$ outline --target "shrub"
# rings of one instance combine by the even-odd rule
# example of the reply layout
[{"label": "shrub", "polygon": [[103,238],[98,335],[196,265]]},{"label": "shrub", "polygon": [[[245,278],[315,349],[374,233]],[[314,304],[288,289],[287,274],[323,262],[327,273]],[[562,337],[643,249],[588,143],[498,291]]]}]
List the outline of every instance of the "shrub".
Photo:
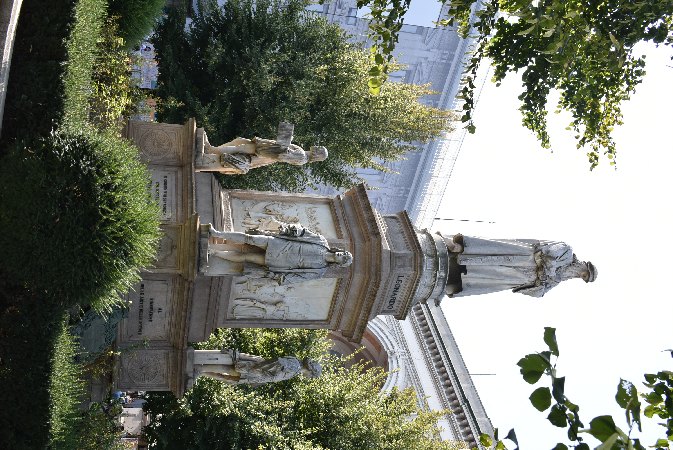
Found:
[{"label": "shrub", "polygon": [[66,44],[67,50],[67,60],[63,80],[63,87],[64,97],[62,124],[77,129],[87,124],[89,99],[91,93],[92,75],[97,62],[98,45],[105,16],[106,1],[102,0],[79,0],[74,11],[75,19],[72,30]]},{"label": "shrub", "polygon": [[55,343],[52,361],[49,392],[50,398],[50,425],[49,448],[53,450],[67,449],[88,450],[97,450],[102,448],[108,450],[123,450],[124,446],[120,439],[122,433],[117,426],[117,417],[122,411],[121,403],[112,401],[92,403],[88,409],[82,409],[81,401],[86,397],[86,385],[83,379],[83,368],[74,360],[78,347],[76,338],[70,334],[67,319],[61,321],[60,331]]},{"label": "shrub", "polygon": [[0,411],[0,449],[10,449],[14,450],[46,448],[48,443],[50,420],[50,408],[49,381],[55,342],[62,327],[63,308],[53,303],[46,303],[33,293],[20,286],[8,282],[0,271],[0,385],[12,387],[4,390]]},{"label": "shrub", "polygon": [[89,100],[89,121],[101,129],[119,129],[122,117],[127,117],[137,110],[137,105],[143,98],[142,91],[131,77],[131,69],[132,59],[125,47],[123,38],[118,36],[118,22],[112,18],[108,18],[101,33],[101,37],[98,43],[98,54],[92,76],[92,90]]},{"label": "shrub", "polygon": [[155,24],[157,19],[161,14],[167,0],[110,0],[108,10],[109,16],[118,16],[120,25],[120,35],[125,41],[128,48],[132,48],[141,42],[143,38],[150,34]]},{"label": "shrub", "polygon": [[8,142],[29,132],[34,133],[48,133],[53,126],[53,121],[60,119],[63,103],[63,73],[67,56],[65,42],[69,35],[74,17],[75,0],[54,2],[50,0],[23,0],[15,37],[13,55],[9,76],[2,131],[2,139]]},{"label": "shrub", "polygon": [[55,341],[49,386],[50,402],[50,448],[76,448],[77,436],[81,414],[79,408],[80,399],[85,395],[85,386],[80,376],[81,372],[79,367],[73,360],[77,351],[78,345],[74,337],[69,334],[67,324],[67,315],[61,322],[60,331]]},{"label": "shrub", "polygon": [[39,138],[28,144],[15,146],[0,164],[0,246],[4,254],[0,262],[0,270],[45,297],[49,301],[57,301],[64,305],[91,304],[98,310],[108,309],[118,301],[117,291],[126,292],[138,278],[138,269],[151,263],[159,235],[157,206],[151,203],[146,189],[149,179],[145,167],[139,160],[136,149],[128,142],[106,133],[54,132],[47,138]]}]

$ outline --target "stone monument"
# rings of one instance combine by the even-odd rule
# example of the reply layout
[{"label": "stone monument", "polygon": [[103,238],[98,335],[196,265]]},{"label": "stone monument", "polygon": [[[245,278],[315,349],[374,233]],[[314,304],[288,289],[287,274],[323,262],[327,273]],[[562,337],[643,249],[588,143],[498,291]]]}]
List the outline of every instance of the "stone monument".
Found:
[{"label": "stone monument", "polygon": [[142,279],[126,296],[129,308],[117,329],[117,345],[123,354],[119,358],[115,383],[119,390],[140,390],[171,391],[180,396],[184,390],[184,370],[189,318],[193,286],[197,271],[198,245],[198,217],[195,212],[194,179],[194,146],[196,125],[193,119],[183,125],[165,124],[135,121],[129,121],[124,134],[138,146],[141,159],[147,164],[151,177],[148,184],[148,191],[160,207],[161,228],[163,233],[155,263],[141,273]]},{"label": "stone monument", "polygon": [[[595,266],[577,260],[569,246],[556,242],[525,240],[488,240],[457,235],[445,236],[414,228],[406,212],[382,215],[372,207],[363,184],[335,197],[288,193],[223,190],[211,172],[195,170],[203,161],[205,138],[201,139],[193,119],[182,125],[129,121],[126,135],[136,143],[151,173],[150,193],[160,205],[163,235],[156,263],[142,273],[142,280],[127,296],[131,306],[118,327],[117,344],[121,351],[115,383],[119,390],[171,391],[180,397],[193,379],[195,359],[190,361],[187,343],[205,341],[216,328],[268,327],[321,328],[337,331],[346,339],[359,343],[370,320],[381,314],[404,320],[414,303],[433,301],[437,304],[446,295],[457,297],[508,289],[538,297],[565,279],[578,277],[590,282],[596,278]],[[281,129],[279,140],[290,143],[292,134]]]}]

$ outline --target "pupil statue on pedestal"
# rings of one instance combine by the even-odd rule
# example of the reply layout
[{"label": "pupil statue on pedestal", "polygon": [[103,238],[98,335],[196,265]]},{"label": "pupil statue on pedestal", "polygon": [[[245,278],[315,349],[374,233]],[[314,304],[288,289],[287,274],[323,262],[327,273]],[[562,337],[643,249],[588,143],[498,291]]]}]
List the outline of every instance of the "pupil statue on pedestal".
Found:
[{"label": "pupil statue on pedestal", "polygon": [[258,273],[261,269],[266,272],[264,276],[276,280],[279,284],[299,282],[323,277],[328,266],[333,265],[346,268],[352,264],[353,258],[351,253],[342,249],[330,247],[324,236],[314,233],[298,224],[294,225],[286,225],[282,224],[277,233],[257,231],[253,235],[251,230],[247,233],[218,231],[210,226],[209,231],[210,236],[224,239],[229,243],[251,245],[265,251],[259,252],[208,249],[208,256],[220,258],[231,262],[244,263],[246,273]]},{"label": "pupil statue on pedestal", "polygon": [[459,234],[445,238],[450,255],[449,281],[445,292],[451,297],[457,297],[482,294],[511,289],[512,291],[535,297],[541,297],[560,282],[574,278],[580,278],[586,282],[593,282],[597,276],[597,271],[593,263],[578,260],[571,247],[562,242],[532,240],[524,239],[520,240],[506,239],[496,240],[465,236]]},{"label": "pupil statue on pedestal", "polygon": [[223,381],[230,384],[240,384],[257,385],[282,381],[290,379],[300,374],[308,378],[314,378],[320,376],[322,369],[319,363],[307,358],[301,361],[292,356],[269,359],[265,359],[259,356],[240,353],[232,349],[223,349],[222,351],[214,350],[194,350],[194,366],[193,379],[204,376]]},{"label": "pupil statue on pedestal", "polygon": [[201,148],[197,148],[196,170],[205,171],[215,171],[226,174],[245,174],[252,169],[280,162],[296,165],[302,165],[312,162],[324,161],[328,156],[327,148],[320,146],[312,146],[307,152],[301,147],[291,143],[293,135],[294,126],[286,122],[280,122],[278,129],[278,135],[276,140],[264,139],[256,137],[249,139],[240,137],[219,146],[212,146],[202,128],[197,131]]}]

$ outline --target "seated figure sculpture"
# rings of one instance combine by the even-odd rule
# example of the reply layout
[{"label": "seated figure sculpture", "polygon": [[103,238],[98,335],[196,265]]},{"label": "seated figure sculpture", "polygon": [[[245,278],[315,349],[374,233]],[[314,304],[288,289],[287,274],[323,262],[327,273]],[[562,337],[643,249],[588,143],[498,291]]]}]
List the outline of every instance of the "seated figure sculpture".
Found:
[{"label": "seated figure sculpture", "polygon": [[300,360],[293,356],[266,359],[259,356],[241,353],[233,349],[223,349],[222,351],[214,350],[194,350],[194,380],[200,376],[205,376],[232,384],[245,384],[254,386],[263,384],[288,380],[300,374],[308,378],[320,377],[322,369],[318,362],[308,359]]},{"label": "seated figure sculpture", "polygon": [[571,247],[563,242],[526,239],[486,239],[458,234],[444,238],[450,254],[449,281],[445,292],[451,297],[457,297],[482,294],[505,290],[540,298],[561,282],[578,277],[588,283],[596,279],[597,271],[593,263],[578,260]]},{"label": "seated figure sculpture", "polygon": [[266,272],[264,276],[276,280],[278,284],[302,282],[308,280],[322,278],[329,266],[334,265],[341,267],[347,267],[352,264],[353,258],[351,253],[342,249],[330,247],[325,237],[309,230],[298,224],[292,225],[281,224],[277,233],[258,231],[249,230],[248,233],[217,231],[209,224],[209,236],[225,239],[229,243],[252,245],[265,251],[263,253],[229,250],[208,249],[208,256],[221,258],[225,260],[250,265],[245,272],[259,272],[260,267]]}]

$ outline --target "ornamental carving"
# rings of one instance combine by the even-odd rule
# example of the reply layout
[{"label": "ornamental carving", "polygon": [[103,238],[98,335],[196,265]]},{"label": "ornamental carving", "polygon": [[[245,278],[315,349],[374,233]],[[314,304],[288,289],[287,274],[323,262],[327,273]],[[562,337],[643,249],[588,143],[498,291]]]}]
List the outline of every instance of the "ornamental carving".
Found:
[{"label": "ornamental carving", "polygon": [[138,141],[141,152],[146,159],[152,162],[162,161],[176,159],[177,136],[173,133],[170,134],[164,130],[155,128],[146,130],[140,137]]},{"label": "ornamental carving", "polygon": [[165,382],[162,369],[166,362],[157,355],[146,353],[136,353],[126,358],[125,371],[127,376],[130,381],[138,385],[160,384]]}]

